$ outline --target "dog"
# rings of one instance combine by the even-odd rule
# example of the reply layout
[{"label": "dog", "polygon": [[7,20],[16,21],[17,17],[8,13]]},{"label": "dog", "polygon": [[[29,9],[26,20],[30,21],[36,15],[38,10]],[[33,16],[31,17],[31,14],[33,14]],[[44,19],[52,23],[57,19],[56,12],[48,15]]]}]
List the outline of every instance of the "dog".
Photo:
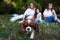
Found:
[{"label": "dog", "polygon": [[[21,32],[24,34],[25,33],[29,34],[27,33],[31,33],[30,39],[34,39],[35,30],[37,33],[39,29],[38,26],[38,24],[34,22],[36,21],[33,19],[26,19],[28,16],[26,16],[24,20],[20,21],[19,24],[20,22],[20,26]],[[13,22],[18,19],[24,18],[24,15],[23,14],[21,15],[14,14],[12,18],[11,17],[10,21]],[[29,17],[31,18],[31,16]]]},{"label": "dog", "polygon": [[[31,33],[30,39],[33,39],[34,37],[35,30],[37,33],[39,29],[38,26],[38,24],[32,19],[26,19],[23,21],[24,22],[20,24],[20,28],[23,34],[26,33]],[[25,18],[26,18],[26,17],[25,16]]]},{"label": "dog", "polygon": [[[28,31],[30,27],[30,32],[32,28],[36,31],[38,31],[38,24],[34,22],[36,21],[30,20],[24,20],[24,22],[20,24],[20,26],[22,30],[22,31],[27,31],[28,28]],[[25,29],[26,29],[27,30],[25,30]]]}]

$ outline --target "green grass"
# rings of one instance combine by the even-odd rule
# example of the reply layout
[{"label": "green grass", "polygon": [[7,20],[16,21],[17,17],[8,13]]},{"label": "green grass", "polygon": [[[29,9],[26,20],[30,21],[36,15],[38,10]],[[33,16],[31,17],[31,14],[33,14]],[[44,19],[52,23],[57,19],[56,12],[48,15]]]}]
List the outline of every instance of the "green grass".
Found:
[{"label": "green grass", "polygon": [[[18,20],[14,22],[15,23],[10,22],[11,15],[0,15],[0,40],[29,40],[29,35],[25,35],[21,34],[20,28],[20,24],[18,23],[19,21]],[[39,34],[38,32],[35,36],[35,39],[33,40],[60,40],[60,24],[59,23],[55,24],[50,23],[46,24],[48,23],[41,23],[43,24],[39,24]]]}]

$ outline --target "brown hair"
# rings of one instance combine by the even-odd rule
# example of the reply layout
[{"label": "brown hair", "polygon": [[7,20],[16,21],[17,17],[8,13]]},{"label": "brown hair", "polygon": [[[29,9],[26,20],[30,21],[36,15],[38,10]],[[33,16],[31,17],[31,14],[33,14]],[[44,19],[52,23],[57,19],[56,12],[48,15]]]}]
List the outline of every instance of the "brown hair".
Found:
[{"label": "brown hair", "polygon": [[33,3],[34,6],[34,3],[33,2],[30,2],[28,6],[30,9],[30,4]]},{"label": "brown hair", "polygon": [[36,19],[38,13],[37,12],[36,13],[37,9],[39,9],[40,12],[40,9],[38,8],[36,8],[35,11],[34,18]]},{"label": "brown hair", "polygon": [[[48,8],[49,4],[50,4],[54,5],[52,3],[48,3],[47,7],[45,8],[48,10],[49,10],[49,6]],[[51,11],[54,9],[52,6]]]}]

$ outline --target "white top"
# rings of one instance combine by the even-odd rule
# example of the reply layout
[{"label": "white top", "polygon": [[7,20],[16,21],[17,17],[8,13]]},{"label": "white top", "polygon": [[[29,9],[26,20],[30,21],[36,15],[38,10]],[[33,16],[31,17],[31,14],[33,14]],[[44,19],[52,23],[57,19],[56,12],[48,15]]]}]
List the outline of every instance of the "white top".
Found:
[{"label": "white top", "polygon": [[27,19],[32,19],[35,13],[35,10],[33,10],[29,8],[25,11],[24,16],[28,15],[26,16],[28,16]]},{"label": "white top", "polygon": [[53,15],[53,12],[50,10],[45,9],[43,13],[44,16],[48,16],[48,17]]},{"label": "white top", "polygon": [[42,20],[42,17],[41,12],[37,14],[37,16],[36,20]]}]

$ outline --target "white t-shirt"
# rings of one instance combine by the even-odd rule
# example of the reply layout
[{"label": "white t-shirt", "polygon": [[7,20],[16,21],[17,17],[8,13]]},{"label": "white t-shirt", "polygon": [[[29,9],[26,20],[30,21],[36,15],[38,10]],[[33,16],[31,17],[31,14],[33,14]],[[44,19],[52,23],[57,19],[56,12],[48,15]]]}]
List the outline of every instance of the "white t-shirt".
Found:
[{"label": "white t-shirt", "polygon": [[53,15],[52,11],[50,10],[45,9],[43,13],[44,16],[48,16],[48,17]]},{"label": "white t-shirt", "polygon": [[39,14],[38,12],[36,20],[42,20],[42,16],[40,12]]},{"label": "white t-shirt", "polygon": [[28,16],[27,19],[32,19],[35,13],[35,10],[33,10],[29,8],[25,11],[24,16]]}]

